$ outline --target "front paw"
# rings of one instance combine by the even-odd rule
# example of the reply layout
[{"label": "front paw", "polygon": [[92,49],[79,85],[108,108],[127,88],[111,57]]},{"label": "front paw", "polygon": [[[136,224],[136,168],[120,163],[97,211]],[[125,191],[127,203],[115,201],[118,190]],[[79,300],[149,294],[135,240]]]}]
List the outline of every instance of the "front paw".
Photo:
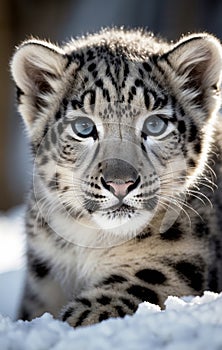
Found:
[{"label": "front paw", "polygon": [[138,306],[130,302],[130,300],[123,298],[115,300],[108,296],[102,295],[91,301],[87,298],[80,298],[73,301],[68,304],[63,310],[61,314],[61,319],[69,323],[72,327],[84,326],[93,324],[98,323],[109,318],[114,317],[123,317],[127,314],[133,314],[136,310]]},{"label": "front paw", "polygon": [[92,306],[90,301],[86,299],[78,299],[78,300],[71,302],[65,306],[66,307],[62,310],[61,317],[62,321],[64,321],[68,322],[71,326],[76,327],[89,324],[89,316],[91,313]]}]

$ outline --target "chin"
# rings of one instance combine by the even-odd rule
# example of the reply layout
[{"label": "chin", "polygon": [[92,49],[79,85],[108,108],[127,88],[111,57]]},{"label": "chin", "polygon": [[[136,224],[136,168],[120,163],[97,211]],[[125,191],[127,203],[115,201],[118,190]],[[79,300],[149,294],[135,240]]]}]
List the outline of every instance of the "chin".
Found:
[{"label": "chin", "polygon": [[131,211],[126,208],[122,208],[121,211],[105,212],[98,212],[93,214],[93,220],[104,233],[104,235],[110,235],[118,237],[122,239],[127,240],[132,238],[138,235],[149,223],[152,219],[154,215],[155,211],[137,210]]}]

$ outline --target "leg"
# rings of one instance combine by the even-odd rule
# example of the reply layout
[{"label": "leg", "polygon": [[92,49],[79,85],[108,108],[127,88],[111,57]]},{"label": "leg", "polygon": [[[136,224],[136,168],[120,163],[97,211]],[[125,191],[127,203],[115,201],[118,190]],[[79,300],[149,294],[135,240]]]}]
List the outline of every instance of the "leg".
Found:
[{"label": "leg", "polygon": [[33,273],[28,272],[27,276],[23,295],[19,310],[18,311],[18,319],[26,320],[30,320],[41,315],[45,312],[50,312],[53,316],[57,317],[59,312],[62,307],[67,301],[64,296],[60,286],[50,276],[46,276],[43,278],[39,278],[33,275]]}]

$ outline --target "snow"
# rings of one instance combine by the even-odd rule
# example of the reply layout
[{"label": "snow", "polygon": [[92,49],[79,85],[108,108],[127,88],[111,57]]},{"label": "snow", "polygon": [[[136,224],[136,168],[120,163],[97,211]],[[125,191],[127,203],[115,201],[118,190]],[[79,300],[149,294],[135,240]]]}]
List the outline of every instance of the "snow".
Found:
[{"label": "snow", "polygon": [[16,312],[19,300],[21,296],[22,286],[25,274],[25,261],[24,250],[25,246],[24,227],[24,208],[20,207],[9,211],[7,216],[0,213],[0,314],[10,316],[13,320],[16,316]]},{"label": "snow", "polygon": [[24,250],[23,219],[23,208],[11,212],[6,216],[0,215],[0,337],[0,350],[7,350],[65,350],[73,349],[82,350],[88,349],[93,350],[125,349],[130,350],[160,350],[222,350],[222,295],[206,291],[202,297],[193,297],[179,298],[171,296],[165,301],[166,309],[161,311],[159,307],[146,302],[142,303],[134,316],[127,316],[123,319],[110,319],[96,325],[73,329],[66,323],[56,320],[46,312],[42,317],[34,319],[30,322],[14,321],[15,315],[23,284],[25,267]]}]

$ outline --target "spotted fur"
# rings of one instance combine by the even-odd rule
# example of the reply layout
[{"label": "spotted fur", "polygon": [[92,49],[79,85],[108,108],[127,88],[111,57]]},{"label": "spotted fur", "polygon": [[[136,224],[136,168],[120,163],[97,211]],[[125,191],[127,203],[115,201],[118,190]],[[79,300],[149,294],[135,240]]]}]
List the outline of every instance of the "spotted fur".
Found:
[{"label": "spotted fur", "polygon": [[222,55],[220,43],[214,36],[203,33],[186,36],[176,43],[168,43],[156,38],[152,34],[139,30],[110,29],[72,41],[61,47],[43,41],[32,39],[25,42],[17,49],[11,63],[13,77],[17,86],[19,110],[26,124],[32,148],[34,162],[33,181],[27,206],[26,226],[27,234],[27,279],[19,317],[29,320],[47,311],[76,327],[103,321],[110,317],[121,317],[135,312],[140,302],[146,301],[163,306],[168,295],[199,295],[206,289],[221,291],[221,140],[221,119],[217,116],[221,101],[220,94]]}]

